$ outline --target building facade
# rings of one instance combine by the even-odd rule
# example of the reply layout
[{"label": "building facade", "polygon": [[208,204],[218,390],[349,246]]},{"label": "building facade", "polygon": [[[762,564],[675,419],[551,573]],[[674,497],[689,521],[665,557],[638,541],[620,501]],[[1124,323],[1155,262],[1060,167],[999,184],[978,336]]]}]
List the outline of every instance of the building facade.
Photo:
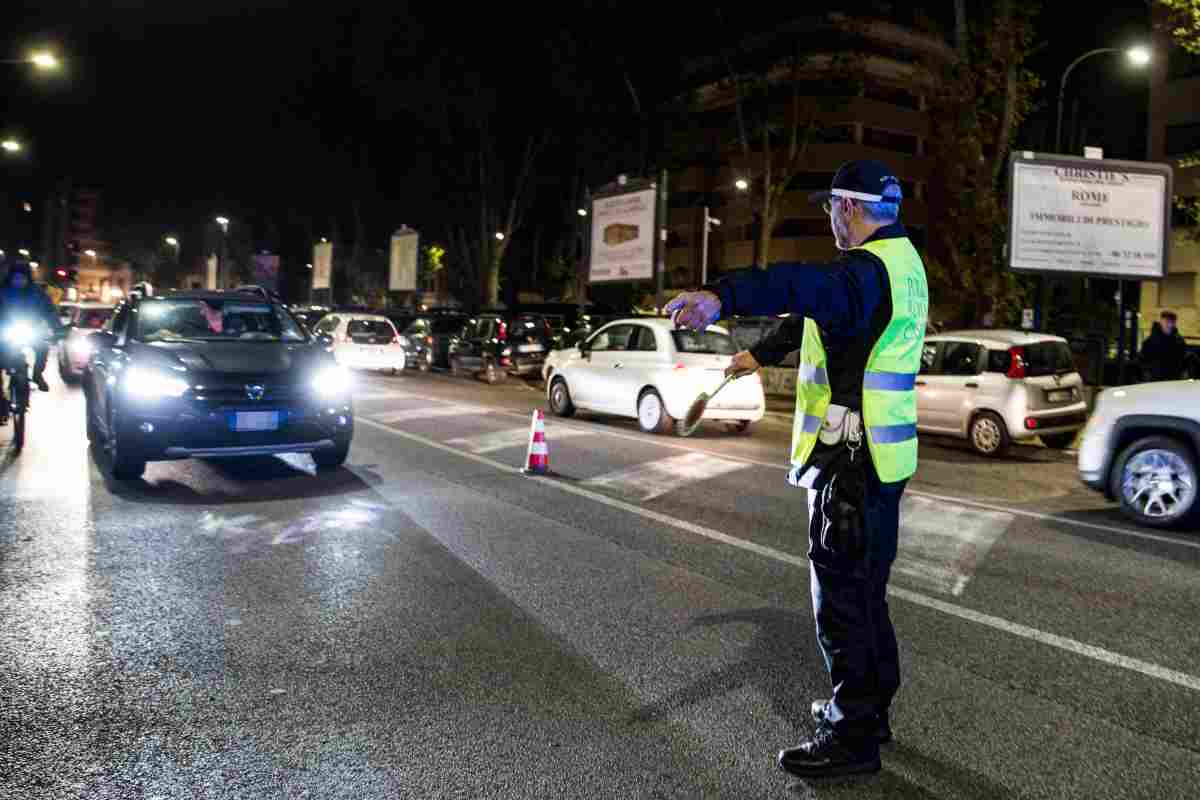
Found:
[{"label": "building facade", "polygon": [[[1200,202],[1200,58],[1171,45],[1164,33],[1156,34],[1155,53],[1169,53],[1166,58],[1156,59],[1151,68],[1148,122],[1148,157],[1150,161],[1165,162],[1174,165],[1174,191],[1177,201],[1184,204]],[[1200,229],[1193,216],[1184,210],[1176,209],[1168,275],[1161,281],[1146,281],[1141,285],[1140,332],[1142,337],[1147,336],[1162,310],[1172,310],[1178,315],[1180,330],[1187,336],[1200,338]]]},{"label": "building facade", "polygon": [[[763,53],[754,53],[755,44],[739,45],[738,54],[755,56],[766,81],[768,119],[790,136],[793,85],[799,80],[803,123],[813,125],[800,167],[777,202],[767,262],[821,261],[835,256],[828,216],[807,199],[810,192],[828,188],[839,164],[852,159],[873,158],[888,164],[901,182],[904,195],[902,218],[918,248],[923,248],[930,217],[926,202],[926,185],[934,164],[926,150],[931,128],[927,99],[932,84],[928,64],[955,56],[945,36],[934,24],[901,24],[893,19],[861,19],[833,13],[796,21],[762,42]],[[736,131],[736,97],[725,60],[720,57],[692,66],[694,105],[704,123],[692,141],[685,168],[671,173],[667,255],[668,285],[676,289],[701,283],[705,208],[722,223],[709,234],[707,275],[709,280],[728,270],[748,267],[756,261],[760,223],[750,195],[761,188],[752,185],[743,190],[737,183],[763,159],[753,154],[747,164]],[[784,160],[784,142],[779,142],[775,163]],[[791,53],[802,54],[793,66]]]}]

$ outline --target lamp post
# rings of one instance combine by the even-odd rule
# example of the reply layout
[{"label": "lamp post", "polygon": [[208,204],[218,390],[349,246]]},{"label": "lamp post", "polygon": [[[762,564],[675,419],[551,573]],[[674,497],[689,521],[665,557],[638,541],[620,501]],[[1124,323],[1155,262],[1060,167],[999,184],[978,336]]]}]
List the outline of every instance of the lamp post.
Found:
[{"label": "lamp post", "polygon": [[703,224],[702,248],[701,261],[701,285],[707,285],[708,256],[709,248],[709,236],[713,226],[719,227],[722,224],[720,220],[709,215],[709,208],[707,205],[702,208],[704,217]]},{"label": "lamp post", "polygon": [[0,60],[2,64],[16,65],[29,64],[33,66],[38,70],[44,72],[50,72],[58,70],[61,66],[61,62],[53,52],[45,50],[31,52],[28,57],[21,59],[10,59]]},{"label": "lamp post", "polygon": [[1062,147],[1062,128],[1063,110],[1066,84],[1069,76],[1075,67],[1085,60],[1093,56],[1108,53],[1117,53],[1124,52],[1129,62],[1136,67],[1145,67],[1151,59],[1151,52],[1147,47],[1139,45],[1124,49],[1109,47],[1094,49],[1083,54],[1070,63],[1064,71],[1060,81],[1057,106],[1057,117],[1055,133],[1055,152],[1060,154]]},{"label": "lamp post", "polygon": [[218,216],[214,219],[221,229],[221,245],[217,272],[220,288],[225,288],[227,281],[226,271],[227,267],[227,248],[226,244],[228,228],[230,221],[227,217],[222,216]]},{"label": "lamp post", "polygon": [[0,141],[0,147],[5,153],[14,154],[19,152],[24,148],[21,142],[12,138],[6,138],[2,141]]}]

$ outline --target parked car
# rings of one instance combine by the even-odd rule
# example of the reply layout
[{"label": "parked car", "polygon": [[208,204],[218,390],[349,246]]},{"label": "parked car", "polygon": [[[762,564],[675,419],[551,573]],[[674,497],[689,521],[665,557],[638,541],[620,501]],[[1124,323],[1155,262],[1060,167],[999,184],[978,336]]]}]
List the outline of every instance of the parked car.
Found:
[{"label": "parked car", "polygon": [[398,332],[404,331],[416,317],[416,312],[409,310],[386,310],[380,313],[389,319]]},{"label": "parked car", "polygon": [[1200,382],[1193,380],[1150,383],[1104,390],[1097,397],[1094,412],[1083,433],[1077,462],[1081,478],[1086,485],[1118,503],[1122,512],[1138,524],[1158,528],[1193,526],[1200,513],[1197,492],[1200,487]]},{"label": "parked car", "polygon": [[507,374],[525,375],[538,373],[552,344],[553,332],[550,322],[544,316],[532,314],[503,315],[485,313],[468,321],[461,332],[450,344],[449,362],[452,373],[482,375],[488,383],[496,383]]},{"label": "parked car", "polygon": [[308,307],[292,311],[293,315],[308,331],[312,331],[318,323],[325,315],[329,313],[329,309],[324,307]]},{"label": "parked car", "polygon": [[78,382],[87,364],[92,352],[92,335],[102,328],[113,315],[115,306],[97,303],[76,303],[67,308],[59,305],[60,319],[69,330],[57,349],[57,358],[59,374],[64,383],[71,384]]},{"label": "parked car", "polygon": [[194,291],[155,297],[131,297],[92,339],[95,346],[83,378],[87,435],[97,450],[106,450],[112,475],[120,481],[140,478],[148,461],[203,457],[249,456],[283,453],[310,453],[318,468],[334,468],[346,460],[353,433],[353,413],[349,375],[279,302],[251,294]]},{"label": "parked car", "polygon": [[396,329],[386,317],[370,314],[333,312],[319,322],[314,332],[319,337],[329,337],[326,343],[331,349],[336,361],[347,368],[361,369],[389,370],[394,374],[406,368],[406,352],[399,339]]},{"label": "parked car", "polygon": [[[563,359],[547,374],[547,397],[552,413],[566,418],[578,409],[635,418],[644,431],[657,433],[684,432],[681,421],[700,392],[711,391],[721,382],[737,346],[727,332],[715,325],[702,332],[675,329],[671,321],[660,318],[633,318],[614,321],[602,327],[578,347],[563,352]],[[703,418],[727,423],[731,429],[742,432],[765,415],[765,398],[758,374],[733,381],[709,404]]]},{"label": "parked car", "polygon": [[1007,330],[966,330],[926,336],[920,374],[916,380],[919,431],[966,438],[975,451],[986,456],[1000,456],[1013,441],[1024,441],[1039,437],[1048,448],[1069,448],[1087,421],[1087,404],[1083,392],[1083,380],[1077,371],[1066,339],[1042,333]]},{"label": "parked car", "polygon": [[451,340],[460,336],[463,328],[470,318],[466,315],[445,313],[443,314],[423,315],[416,317],[400,335],[400,342],[406,353],[407,364],[411,367],[426,371],[435,366],[449,367],[448,353]]}]

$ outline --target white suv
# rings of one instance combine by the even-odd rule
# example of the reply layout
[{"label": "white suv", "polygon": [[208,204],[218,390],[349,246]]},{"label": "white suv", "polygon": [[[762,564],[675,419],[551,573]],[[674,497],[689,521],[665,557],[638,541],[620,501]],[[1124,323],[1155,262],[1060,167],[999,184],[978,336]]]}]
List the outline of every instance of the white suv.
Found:
[{"label": "white suv", "polygon": [[1087,404],[1083,392],[1083,381],[1076,369],[1067,340],[1046,334],[1007,330],[967,330],[926,336],[921,370],[916,380],[919,431],[966,438],[977,452],[990,456],[1001,455],[1012,441],[1040,437],[1045,446],[1061,449],[1069,447],[1087,420]]},{"label": "white suv", "polygon": [[1122,512],[1140,524],[1160,528],[1180,526],[1197,517],[1198,460],[1200,456],[1200,380],[1151,383],[1105,390],[1098,396],[1094,413],[1085,430],[1078,455],[1078,469],[1085,484],[1119,502]]}]

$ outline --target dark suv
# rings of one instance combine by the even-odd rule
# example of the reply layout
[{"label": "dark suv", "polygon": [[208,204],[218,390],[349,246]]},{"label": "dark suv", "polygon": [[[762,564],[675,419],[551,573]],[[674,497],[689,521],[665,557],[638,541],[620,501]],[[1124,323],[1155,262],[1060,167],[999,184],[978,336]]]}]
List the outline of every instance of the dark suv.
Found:
[{"label": "dark suv", "polygon": [[468,321],[458,338],[452,342],[449,356],[451,370],[456,374],[469,373],[483,376],[488,383],[495,383],[509,373],[517,375],[539,374],[547,353],[551,348],[554,335],[550,321],[543,315],[523,313],[511,314],[485,313]]},{"label": "dark suv", "polygon": [[108,453],[113,476],[124,481],[141,477],[147,462],[201,456],[220,457],[309,452],[319,468],[334,468],[345,462],[354,430],[349,375],[276,299],[246,292],[183,292],[154,297],[130,297],[92,338],[93,352],[83,376],[88,440]]},{"label": "dark suv", "polygon": [[417,316],[400,334],[400,341],[406,352],[406,363],[425,372],[435,366],[444,368],[449,366],[448,354],[451,341],[459,336],[470,318],[461,314],[434,314]]}]

